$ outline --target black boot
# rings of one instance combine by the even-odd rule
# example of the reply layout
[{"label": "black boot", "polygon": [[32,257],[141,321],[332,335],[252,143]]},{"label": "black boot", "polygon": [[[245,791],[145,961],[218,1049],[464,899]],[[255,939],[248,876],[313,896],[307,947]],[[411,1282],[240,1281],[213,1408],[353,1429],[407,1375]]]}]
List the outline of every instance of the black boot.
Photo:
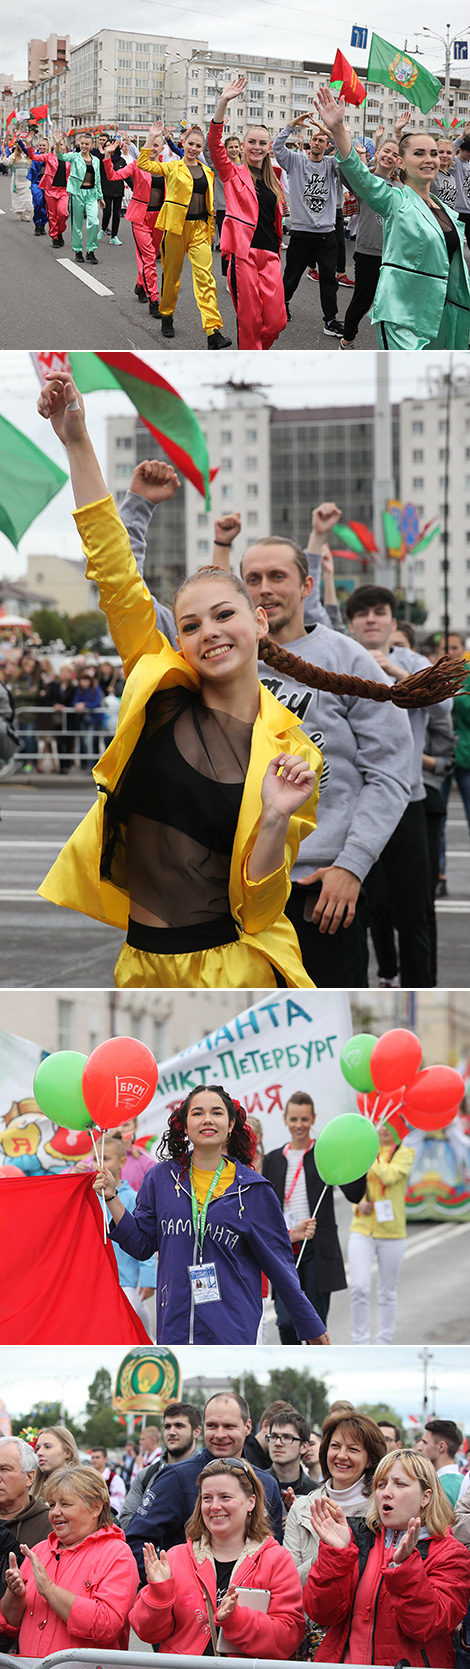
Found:
[{"label": "black boot", "polygon": [[[58,238],[52,239],[52,245],[54,248],[61,247],[61,241],[59,237],[56,237]],[[62,242],[63,244],[63,239]]]},{"label": "black boot", "polygon": [[86,261],[91,264],[98,265],[97,257],[94,251],[88,252],[87,250],[86,257]]},{"label": "black boot", "polygon": [[64,238],[62,234],[59,234],[57,241],[58,246],[60,247],[64,247]]},{"label": "black boot", "polygon": [[161,318],[159,307],[158,299],[149,302],[149,312],[150,316],[157,319]]},{"label": "black boot", "polygon": [[167,339],[174,338],[175,332],[173,322],[173,315],[162,316],[162,336]]},{"label": "black boot", "polygon": [[40,226],[36,225],[34,230],[34,234],[36,237],[40,237],[42,235]]},{"label": "black boot", "polygon": [[208,349],[219,350],[229,348],[232,344],[231,339],[224,337],[220,330],[214,330],[207,338]]},{"label": "black boot", "polygon": [[134,292],[138,299],[142,303],[146,303],[148,299],[147,293],[144,286],[140,285],[137,281]]},{"label": "black boot", "polygon": [[75,262],[79,264],[84,264],[84,258],[83,253],[80,251],[75,254]]}]

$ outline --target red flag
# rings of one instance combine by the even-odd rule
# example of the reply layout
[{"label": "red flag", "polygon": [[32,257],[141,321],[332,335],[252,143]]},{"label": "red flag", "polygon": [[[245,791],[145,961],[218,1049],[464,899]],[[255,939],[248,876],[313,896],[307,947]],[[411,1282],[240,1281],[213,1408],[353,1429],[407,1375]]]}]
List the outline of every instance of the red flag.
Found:
[{"label": "red flag", "polygon": [[371,553],[378,552],[378,548],[373,533],[366,525],[359,521],[353,521],[351,520],[348,525],[357,535],[363,545],[365,550]]},{"label": "red flag", "polygon": [[16,117],[17,113],[16,109],[10,112],[6,119],[6,123],[5,125],[7,129],[10,124]]},{"label": "red flag", "polygon": [[102,1208],[93,1189],[90,1175],[31,1177],[5,1176],[6,1166],[2,1172],[1,1197],[0,1259],[2,1278],[0,1286],[0,1335],[4,1344],[117,1344],[125,1346],[149,1343],[148,1334],[119,1286],[116,1260],[111,1241],[104,1245]]},{"label": "red flag", "polygon": [[48,103],[37,107],[31,107],[30,112],[30,117],[34,120],[38,120],[46,118],[48,114]]},{"label": "red flag", "polygon": [[342,83],[341,93],[347,103],[356,106],[362,105],[366,97],[366,91],[352,67],[342,52],[338,50],[336,54],[330,77],[331,82]]}]

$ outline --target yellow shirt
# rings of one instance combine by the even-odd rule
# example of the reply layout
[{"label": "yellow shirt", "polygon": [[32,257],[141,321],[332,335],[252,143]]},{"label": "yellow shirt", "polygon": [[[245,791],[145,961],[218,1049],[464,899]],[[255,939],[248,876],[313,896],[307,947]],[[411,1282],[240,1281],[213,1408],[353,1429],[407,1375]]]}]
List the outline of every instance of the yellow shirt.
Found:
[{"label": "yellow shirt", "polygon": [[402,1146],[395,1151],[390,1159],[386,1158],[391,1149],[380,1149],[377,1157],[367,1174],[367,1198],[372,1202],[391,1201],[394,1217],[380,1222],[374,1210],[370,1215],[358,1215],[357,1207],[354,1208],[351,1230],[376,1239],[406,1238],[406,1225],[405,1204],[407,1180],[414,1160],[414,1150],[407,1146]]},{"label": "yellow shirt", "polygon": [[[215,1169],[211,1172],[199,1169],[193,1165],[191,1171],[193,1185],[199,1211],[201,1211],[215,1173]],[[212,1194],[212,1199],[222,1196],[234,1182],[236,1171],[234,1162],[226,1161],[221,1175]]]}]

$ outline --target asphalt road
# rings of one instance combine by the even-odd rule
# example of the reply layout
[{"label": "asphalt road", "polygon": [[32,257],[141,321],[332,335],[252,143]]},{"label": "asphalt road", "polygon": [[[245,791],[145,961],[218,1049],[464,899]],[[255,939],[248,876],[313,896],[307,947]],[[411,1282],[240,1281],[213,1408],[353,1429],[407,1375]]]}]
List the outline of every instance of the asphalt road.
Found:
[{"label": "asphalt road", "polygon": [[[176,315],[174,343],[163,341],[160,323],[150,317],[147,306],[139,303],[134,293],[137,273],[131,224],[121,219],[122,247],[111,247],[107,237],[98,244],[98,267],[76,266],[71,248],[69,224],[66,230],[64,249],[53,250],[49,236],[35,239],[33,224],[17,221],[10,207],[10,182],[0,175],[0,242],[2,266],[2,346],[9,349],[24,348],[26,340],[32,349],[48,351],[61,348],[112,350],[205,350],[205,339],[193,294],[189,262],[185,260]],[[338,352],[337,339],[324,335],[318,284],[304,276],[291,304],[292,319],[272,351],[315,349]],[[213,264],[225,334],[237,345],[235,314],[220,267],[220,256],[215,254]],[[356,346],[362,349],[375,350],[375,333],[367,318],[361,324]],[[352,292],[338,289],[338,316],[342,321]],[[353,245],[346,244],[348,274],[354,277]],[[92,286],[97,282],[109,293],[101,294]],[[158,264],[159,284],[162,265]]]},{"label": "asphalt road", "polygon": [[[401,1271],[394,1345],[469,1344],[470,1314],[468,1279],[468,1266],[470,1250],[470,1223],[419,1222],[408,1224],[407,1244]],[[332,1295],[328,1321],[328,1331],[333,1345],[352,1345],[349,1309],[349,1292],[344,1291]],[[337,1188],[335,1194],[335,1210],[341,1247],[347,1273],[347,1251],[352,1208]],[[268,1313],[267,1344],[279,1343],[274,1308],[270,1301]],[[371,1319],[373,1345],[376,1313],[376,1273],[373,1273]]]},{"label": "asphalt road", "polygon": [[[70,910],[60,909],[38,897],[35,891],[71,833],[94,800],[93,780],[77,773],[61,781],[21,775],[0,782],[0,940],[2,947],[0,987],[56,987],[62,985],[91,988],[110,988],[113,983],[113,970],[123,935]],[[443,988],[466,988],[469,984],[470,851],[468,830],[459,796],[452,790],[447,825],[449,899],[437,902],[439,961],[439,985]],[[376,977],[374,960],[371,956],[370,985],[374,985]]]}]

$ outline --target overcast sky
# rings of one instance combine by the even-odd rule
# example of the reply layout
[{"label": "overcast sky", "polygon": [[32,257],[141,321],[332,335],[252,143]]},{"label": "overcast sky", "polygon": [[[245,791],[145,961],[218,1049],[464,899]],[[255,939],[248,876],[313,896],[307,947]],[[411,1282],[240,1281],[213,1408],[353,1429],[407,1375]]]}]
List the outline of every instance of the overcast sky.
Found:
[{"label": "overcast sky", "polygon": [[[254,380],[274,407],[317,407],[374,401],[377,360],[376,353],[359,353],[341,360],[325,353],[294,352],[290,355],[225,353],[220,360],[206,355],[177,352],[167,354],[157,351],[139,356],[149,361],[177,390],[184,399],[199,410],[224,403],[223,384],[230,380]],[[0,413],[65,468],[64,452],[50,427],[37,414],[38,379],[29,354],[6,349],[0,356]],[[26,572],[26,556],[48,553],[78,559],[82,552],[79,537],[71,518],[72,494],[67,484],[25,533],[18,550],[0,533],[0,575],[16,580]],[[437,359],[441,367],[448,362],[449,355],[427,356],[393,353],[387,356],[391,399],[425,394]],[[95,392],[87,397],[87,421],[106,476],[106,417],[131,411],[126,395],[111,391],[104,393]],[[460,360],[468,370],[468,354],[453,354],[454,368]],[[153,439],[149,434],[149,455],[155,455]],[[220,458],[211,456],[211,465],[215,467]]]},{"label": "overcast sky", "polygon": [[[242,1371],[254,1373],[259,1380],[266,1381],[269,1371],[286,1365],[307,1370],[315,1377],[324,1378],[331,1401],[342,1395],[355,1402],[389,1402],[406,1422],[410,1415],[421,1416],[423,1388],[422,1352],[410,1347],[395,1347],[391,1350],[377,1347],[346,1348],[334,1347],[319,1355],[298,1347],[219,1347],[212,1352],[202,1348],[181,1346],[175,1350],[183,1378],[210,1374],[239,1376]],[[121,1347],[62,1347],[58,1349],[10,1347],[3,1352],[0,1393],[11,1415],[27,1413],[34,1398],[41,1401],[59,1401],[63,1393],[68,1412],[75,1416],[84,1410],[88,1386],[99,1367],[107,1367],[114,1381],[125,1352]],[[431,1352],[428,1371],[429,1399],[443,1417],[455,1419],[470,1429],[470,1351],[468,1347],[436,1348]],[[437,1388],[435,1399],[431,1387],[435,1384]]]},{"label": "overcast sky", "polygon": [[[102,0],[98,12],[94,0],[81,0],[72,41],[74,45],[104,27],[165,35],[170,30],[173,37],[187,39],[232,53],[269,54],[274,57],[330,63],[338,46],[347,54],[350,48],[352,13],[347,14],[341,0],[333,0],[326,14],[321,0],[286,5],[286,0],[231,0],[221,8],[218,0],[172,0],[171,11],[163,0],[134,0],[131,14],[126,0]],[[443,69],[443,48],[437,40],[429,40],[421,33],[424,23],[442,37],[446,36],[443,18],[450,23],[451,36],[465,37],[464,13],[454,0],[444,14],[438,0],[427,0],[426,7],[417,1],[410,7],[409,0],[382,0],[375,12],[359,6],[355,19],[361,25],[375,30],[399,48],[422,49],[426,65],[437,74]],[[38,11],[36,0],[25,0],[20,12],[5,7],[2,22],[2,55],[0,69],[22,80],[27,77],[27,42],[40,31],[45,38],[53,30],[62,33],[65,23],[63,0],[50,0],[45,10]],[[366,68],[369,52],[354,52],[355,62]]]}]

